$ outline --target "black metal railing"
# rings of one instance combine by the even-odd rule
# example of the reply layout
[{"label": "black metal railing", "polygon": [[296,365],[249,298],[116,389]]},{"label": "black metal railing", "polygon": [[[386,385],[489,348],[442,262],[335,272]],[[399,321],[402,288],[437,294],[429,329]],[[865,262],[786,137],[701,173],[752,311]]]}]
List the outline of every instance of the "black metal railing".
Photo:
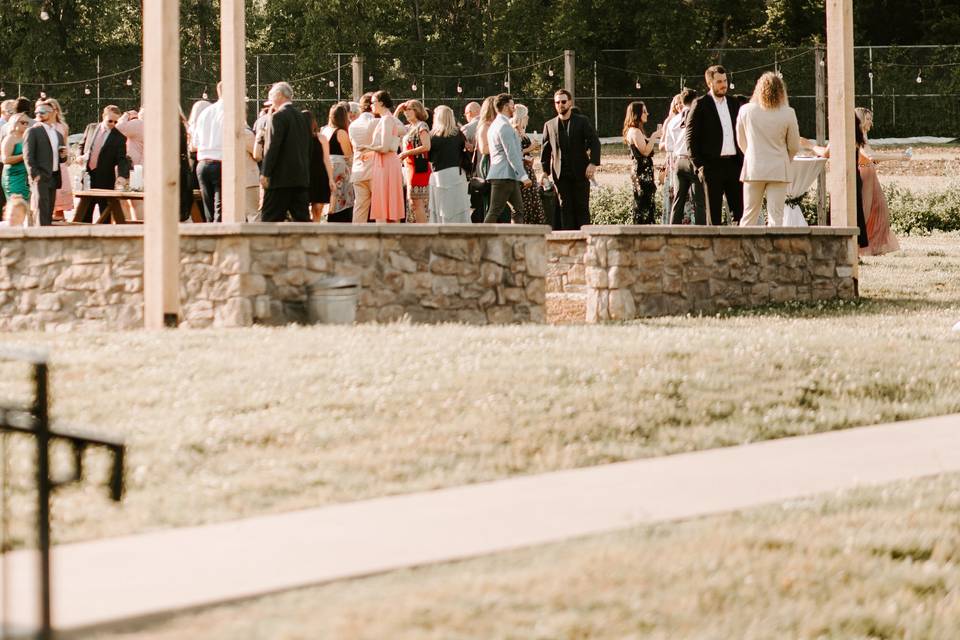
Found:
[{"label": "black metal railing", "polygon": [[[0,438],[11,434],[33,438],[36,445],[36,461],[37,507],[36,511],[37,545],[39,564],[38,610],[39,614],[37,637],[41,640],[50,640],[53,636],[51,617],[50,504],[53,493],[56,489],[82,480],[84,476],[84,453],[89,448],[105,449],[112,458],[111,472],[106,482],[111,500],[119,501],[123,498],[125,467],[125,445],[123,440],[101,436],[82,430],[51,424],[49,412],[49,365],[46,353],[21,349],[0,349],[0,360],[26,363],[32,368],[34,388],[33,402],[27,406],[19,405],[0,406]],[[69,473],[59,477],[52,477],[50,462],[50,444],[56,440],[65,441],[72,449],[73,466]],[[7,542],[4,538],[0,543],[0,554],[7,551]],[[3,521],[7,522],[9,515],[3,500]],[[4,459],[4,490],[8,481],[6,474],[8,467]],[[0,626],[0,638],[5,637],[5,629]],[[4,622],[8,612],[4,611]]]}]

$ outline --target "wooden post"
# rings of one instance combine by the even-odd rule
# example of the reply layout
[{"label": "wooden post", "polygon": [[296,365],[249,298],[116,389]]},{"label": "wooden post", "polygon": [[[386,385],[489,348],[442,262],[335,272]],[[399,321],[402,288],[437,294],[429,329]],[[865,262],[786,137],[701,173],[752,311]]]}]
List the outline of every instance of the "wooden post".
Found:
[{"label": "wooden post", "polygon": [[[853,22],[852,0],[826,0],[827,33],[827,77],[828,81],[830,160],[827,179],[830,196],[830,222],[832,226],[857,227],[855,173],[855,144]],[[854,266],[854,278],[858,278],[857,242],[855,236],[850,243],[851,262]]]},{"label": "wooden post", "polygon": [[[815,85],[816,133],[817,144],[823,146],[826,142],[826,82],[825,53],[822,45],[816,45],[815,50],[814,62],[815,68]],[[822,226],[827,224],[826,207],[826,180],[825,171],[820,171],[817,180],[817,191],[818,195],[817,208],[817,224]]]},{"label": "wooden post", "polygon": [[224,223],[241,223],[246,221],[245,208],[245,159],[246,112],[245,93],[245,2],[221,2],[221,59],[222,99],[224,108],[223,129],[222,194],[222,218]]},{"label": "wooden post", "polygon": [[145,160],[144,297],[144,324],[147,329],[156,329],[177,325],[179,308],[179,244],[178,231],[179,209],[179,0],[153,0],[143,3],[143,101],[146,108],[145,129]]},{"label": "wooden post", "polygon": [[571,93],[571,95],[575,97],[575,53],[573,50],[565,50],[564,55],[564,88]]},{"label": "wooden post", "polygon": [[364,72],[363,67],[363,61],[361,57],[354,55],[351,62],[352,74],[352,91],[353,101],[359,102],[360,99],[364,92],[363,89],[363,76]]}]

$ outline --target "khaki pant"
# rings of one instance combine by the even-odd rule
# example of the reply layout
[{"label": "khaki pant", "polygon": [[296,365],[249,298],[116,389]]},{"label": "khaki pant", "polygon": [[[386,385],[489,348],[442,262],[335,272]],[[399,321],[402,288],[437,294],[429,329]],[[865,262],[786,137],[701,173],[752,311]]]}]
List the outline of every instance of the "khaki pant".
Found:
[{"label": "khaki pant", "polygon": [[371,188],[370,181],[362,181],[354,182],[355,198],[353,213],[353,224],[366,224],[369,219],[371,203]]},{"label": "khaki pant", "polygon": [[745,181],[743,185],[744,199],[744,213],[739,226],[749,226],[756,225],[759,219],[760,210],[766,193],[767,211],[767,226],[782,226],[786,195],[788,183],[784,182],[769,182]]}]

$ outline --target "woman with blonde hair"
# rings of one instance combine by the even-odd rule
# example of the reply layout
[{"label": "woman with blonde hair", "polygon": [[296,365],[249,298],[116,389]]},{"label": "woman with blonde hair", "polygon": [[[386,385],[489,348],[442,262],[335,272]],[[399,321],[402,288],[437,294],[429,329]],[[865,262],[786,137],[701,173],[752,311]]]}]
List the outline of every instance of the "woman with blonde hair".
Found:
[{"label": "woman with blonde hair", "polygon": [[463,166],[466,144],[466,138],[458,127],[452,109],[444,105],[439,105],[434,112],[434,126],[430,132],[431,140],[430,160],[432,165],[432,171],[430,175],[429,203],[430,221],[442,223],[470,223],[470,204],[466,176]]},{"label": "woman with blonde hair", "polygon": [[526,129],[529,123],[529,110],[524,104],[515,104],[515,111],[510,123],[516,131],[520,139],[524,167],[528,177],[532,183],[530,186],[521,186],[521,192],[524,208],[524,223],[529,224],[546,224],[542,201],[541,201],[534,163],[533,151],[535,150],[535,144],[526,133]]},{"label": "woman with blonde hair", "polygon": [[[61,173],[61,187],[57,190],[54,206],[53,221],[65,221],[64,213],[74,209],[74,197],[72,187],[72,178],[68,160],[63,166]],[[62,135],[65,142],[69,139],[69,127],[59,102],[53,98],[48,98],[47,102],[53,107],[53,125]]]},{"label": "woman with blonde hair", "polygon": [[479,189],[483,204],[480,210],[474,210],[472,214],[472,221],[478,223],[484,220],[489,203],[489,186],[486,182],[486,176],[489,169],[490,159],[490,151],[487,136],[488,131],[497,114],[494,104],[494,97],[490,96],[485,99],[481,105],[476,135],[476,144],[473,161],[474,165],[474,178],[471,188]]},{"label": "woman with blonde hair", "polygon": [[398,107],[394,115],[398,117],[402,112],[407,123],[406,132],[402,139],[402,151],[399,156],[404,163],[407,189],[407,204],[409,211],[406,222],[426,223],[428,219],[429,188],[431,171],[429,161],[431,146],[430,132],[427,123],[428,115],[422,103],[417,100],[407,100]]},{"label": "woman with blonde hair", "polygon": [[791,180],[791,161],[801,146],[797,119],[794,110],[788,105],[787,92],[783,80],[775,72],[766,72],[758,80],[750,102],[740,108],[736,124],[737,143],[745,155],[740,178],[743,185],[744,211],[740,227],[758,224],[762,202],[766,196],[768,226],[782,226],[787,188]]}]

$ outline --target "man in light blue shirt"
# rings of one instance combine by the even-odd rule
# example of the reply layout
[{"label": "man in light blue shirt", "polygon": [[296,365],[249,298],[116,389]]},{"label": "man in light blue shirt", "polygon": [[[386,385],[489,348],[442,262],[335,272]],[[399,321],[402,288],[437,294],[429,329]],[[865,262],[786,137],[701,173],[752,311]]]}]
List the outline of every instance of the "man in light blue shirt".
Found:
[{"label": "man in light blue shirt", "polygon": [[498,114],[488,129],[487,138],[490,154],[490,164],[486,179],[490,186],[490,203],[484,223],[509,222],[510,219],[505,216],[505,208],[508,203],[512,210],[512,218],[515,223],[523,223],[523,208],[521,185],[528,187],[532,184],[523,165],[520,138],[508,120],[514,115],[514,102],[510,94],[501,94],[495,97],[494,105]]}]

